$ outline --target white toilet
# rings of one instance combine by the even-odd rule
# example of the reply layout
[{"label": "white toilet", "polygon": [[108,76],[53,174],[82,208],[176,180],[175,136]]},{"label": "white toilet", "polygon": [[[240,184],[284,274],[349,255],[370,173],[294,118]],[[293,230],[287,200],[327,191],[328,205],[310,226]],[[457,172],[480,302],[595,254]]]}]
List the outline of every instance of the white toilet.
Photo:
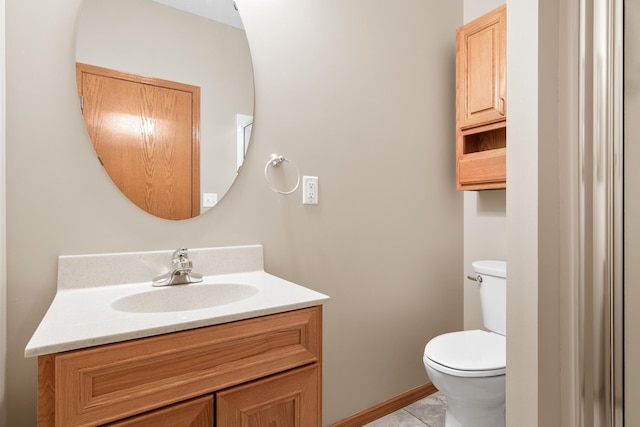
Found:
[{"label": "white toilet", "polygon": [[446,397],[447,405],[445,427],[505,427],[505,383],[506,361],[506,263],[502,261],[477,261],[472,263],[478,281],[484,325],[490,332],[479,330],[472,330],[449,333],[438,336],[429,341],[425,348],[423,359],[427,373],[432,382]]}]

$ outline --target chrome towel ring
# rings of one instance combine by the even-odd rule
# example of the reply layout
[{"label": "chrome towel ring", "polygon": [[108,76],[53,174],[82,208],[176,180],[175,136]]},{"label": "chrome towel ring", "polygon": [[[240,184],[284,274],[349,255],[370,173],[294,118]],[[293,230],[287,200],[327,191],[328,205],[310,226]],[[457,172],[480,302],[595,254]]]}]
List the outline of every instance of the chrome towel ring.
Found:
[{"label": "chrome towel ring", "polygon": [[[265,180],[271,189],[278,194],[287,195],[291,194],[296,191],[299,186],[300,182],[300,176],[298,168],[296,164],[282,155],[272,154],[265,166],[264,171]],[[268,177],[268,171],[270,166],[274,168],[278,168],[284,162],[290,163],[295,169],[297,178],[295,186],[291,190],[285,191],[280,190],[276,188],[270,181]]]}]

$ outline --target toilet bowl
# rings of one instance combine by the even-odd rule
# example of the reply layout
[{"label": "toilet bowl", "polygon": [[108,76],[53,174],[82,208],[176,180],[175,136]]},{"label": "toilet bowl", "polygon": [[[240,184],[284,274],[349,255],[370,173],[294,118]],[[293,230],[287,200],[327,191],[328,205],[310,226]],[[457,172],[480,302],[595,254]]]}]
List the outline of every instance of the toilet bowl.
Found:
[{"label": "toilet bowl", "polygon": [[445,427],[505,427],[506,335],[506,263],[499,261],[479,261],[473,263],[480,289],[484,324],[489,331],[479,330],[462,331],[449,333],[438,336],[429,341],[425,347],[423,360],[427,374],[436,388],[446,396],[447,404]]}]

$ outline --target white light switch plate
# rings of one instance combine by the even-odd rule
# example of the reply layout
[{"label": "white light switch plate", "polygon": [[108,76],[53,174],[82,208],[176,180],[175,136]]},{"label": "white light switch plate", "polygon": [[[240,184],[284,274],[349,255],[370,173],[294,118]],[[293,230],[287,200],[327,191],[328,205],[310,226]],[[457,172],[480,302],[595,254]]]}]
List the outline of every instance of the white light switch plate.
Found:
[{"label": "white light switch plate", "polygon": [[203,207],[207,208],[212,207],[216,205],[218,200],[217,195],[217,193],[203,193],[202,200]]}]

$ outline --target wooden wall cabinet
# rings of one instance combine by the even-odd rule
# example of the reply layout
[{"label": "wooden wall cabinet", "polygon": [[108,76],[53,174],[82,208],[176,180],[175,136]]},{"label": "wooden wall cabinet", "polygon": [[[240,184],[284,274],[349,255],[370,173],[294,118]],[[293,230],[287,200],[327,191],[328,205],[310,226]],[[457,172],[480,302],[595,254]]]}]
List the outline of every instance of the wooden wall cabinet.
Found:
[{"label": "wooden wall cabinet", "polygon": [[506,4],[457,29],[456,37],[456,186],[458,190],[476,190],[506,188]]},{"label": "wooden wall cabinet", "polygon": [[138,427],[168,425],[179,427],[222,426],[226,427],[245,426],[321,426],[321,306],[207,327],[38,357],[38,426],[91,426]]}]

